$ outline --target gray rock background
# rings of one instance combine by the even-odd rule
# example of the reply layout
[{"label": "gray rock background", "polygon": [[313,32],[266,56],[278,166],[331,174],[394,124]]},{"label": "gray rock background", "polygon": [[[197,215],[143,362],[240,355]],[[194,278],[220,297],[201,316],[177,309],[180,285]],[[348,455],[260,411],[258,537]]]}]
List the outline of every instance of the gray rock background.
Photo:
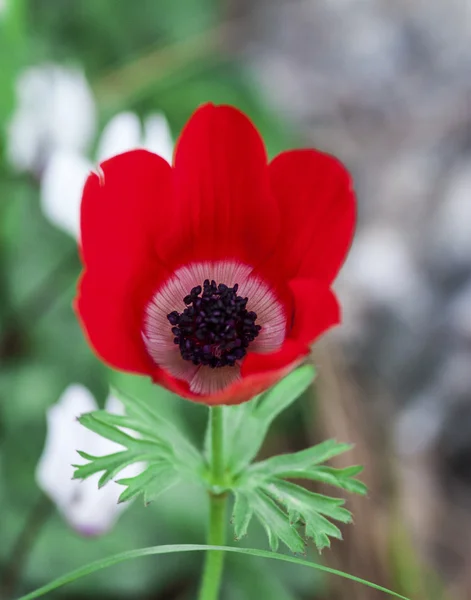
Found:
[{"label": "gray rock background", "polygon": [[353,248],[337,286],[344,308],[344,324],[332,338],[344,351],[348,370],[360,381],[381,391],[373,398],[361,398],[368,419],[379,419],[399,472],[398,492],[404,521],[421,559],[429,568],[437,570],[453,598],[471,598],[471,373],[471,2],[464,0],[247,0],[233,3],[233,13],[242,24],[232,42],[233,51],[246,61],[275,111],[290,122],[304,144],[337,154],[354,174],[359,204],[359,225]]}]

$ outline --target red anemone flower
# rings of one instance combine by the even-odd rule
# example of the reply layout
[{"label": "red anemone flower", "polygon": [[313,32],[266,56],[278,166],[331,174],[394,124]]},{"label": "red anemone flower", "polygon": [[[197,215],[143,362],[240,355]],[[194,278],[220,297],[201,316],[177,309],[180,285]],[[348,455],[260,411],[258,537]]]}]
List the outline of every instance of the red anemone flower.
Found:
[{"label": "red anemone flower", "polygon": [[211,405],[240,403],[267,389],[305,359],[315,338],[340,321],[339,306],[330,287],[350,246],[355,220],[355,203],[350,176],[340,162],[329,155],[313,150],[284,151],[268,164],[264,143],[250,120],[234,107],[206,104],[193,114],[179,138],[172,167],[158,155],[142,150],[126,152],[102,163],[97,173],[90,174],[84,189],[81,210],[81,247],[84,270],[80,281],[76,310],[94,351],[108,364],[120,370],[148,375],[157,383],[186,398]]}]

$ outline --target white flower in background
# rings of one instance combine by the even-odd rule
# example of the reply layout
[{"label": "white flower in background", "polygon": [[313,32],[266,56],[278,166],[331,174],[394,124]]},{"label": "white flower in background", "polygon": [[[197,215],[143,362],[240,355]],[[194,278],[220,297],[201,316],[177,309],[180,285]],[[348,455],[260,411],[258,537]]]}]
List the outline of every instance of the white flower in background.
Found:
[{"label": "white flower in background", "polygon": [[[50,221],[76,238],[79,238],[79,224],[80,204],[83,187],[88,174],[95,166],[82,154],[62,149],[58,149],[53,155],[47,165],[41,181],[41,204],[43,212]],[[138,148],[144,148],[156,153],[171,163],[173,151],[173,142],[168,124],[164,116],[160,114],[153,114],[147,117],[142,125],[136,114],[129,112],[122,112],[111,119],[104,129],[98,144],[96,160],[100,162],[125,151]]]},{"label": "white flower in background", "polygon": [[104,128],[98,144],[96,160],[100,162],[125,151],[137,148],[144,148],[159,155],[170,163],[172,162],[173,150],[173,141],[167,120],[162,113],[153,113],[144,120],[143,127],[136,114],[129,112],[122,112],[113,117]]},{"label": "white flower in background", "polygon": [[16,84],[17,106],[8,127],[7,136],[7,157],[14,168],[19,171],[41,172],[53,152],[58,149],[76,152],[84,152],[92,142],[95,133],[96,121],[96,110],[92,93],[82,71],[51,64],[28,68],[18,77]]},{"label": "white flower in background", "polygon": [[[99,409],[91,393],[83,386],[74,383],[66,389],[57,403],[47,410],[47,434],[45,446],[36,469],[36,481],[40,488],[50,497],[70,526],[83,535],[100,535],[110,530],[121,513],[130,503],[118,503],[118,498],[124,487],[110,480],[103,488],[97,489],[100,472],[83,481],[72,479],[74,469],[71,464],[81,464],[85,462],[76,451],[81,449],[94,456],[100,456],[116,452],[123,449],[120,445],[104,438],[80,425],[77,419],[81,414]],[[111,395],[106,401],[106,411],[116,414],[123,414],[123,404]],[[120,472],[120,477],[132,477],[142,471],[138,465],[131,465]]]}]

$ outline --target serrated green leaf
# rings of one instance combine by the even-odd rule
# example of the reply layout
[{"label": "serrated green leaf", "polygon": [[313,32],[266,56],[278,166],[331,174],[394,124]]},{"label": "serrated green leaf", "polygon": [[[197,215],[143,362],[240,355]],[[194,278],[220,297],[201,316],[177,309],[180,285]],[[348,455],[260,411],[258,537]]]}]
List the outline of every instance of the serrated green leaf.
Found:
[{"label": "serrated green leaf", "polygon": [[227,452],[227,458],[226,460],[228,469],[233,475],[237,475],[242,472],[247,465],[252,461],[259,451],[262,445],[267,433],[269,425],[256,418],[252,413],[245,420],[238,429],[234,429],[231,433],[232,443]]},{"label": "serrated green leaf", "polygon": [[128,450],[124,450],[117,453],[100,457],[92,458],[90,462],[84,465],[74,465],[76,469],[73,475],[73,479],[85,479],[96,473],[104,472],[98,483],[99,488],[103,487],[107,482],[111,480],[121,471],[126,467],[137,462],[142,462],[152,458],[152,455],[145,453],[140,454],[136,452]]},{"label": "serrated green leaf", "polygon": [[122,431],[117,427],[111,424],[104,418],[103,413],[106,411],[95,411],[90,413],[86,413],[80,416],[78,420],[83,426],[100,435],[105,438],[115,442],[125,447],[133,444],[133,442],[137,439]]},{"label": "serrated green leaf", "polygon": [[146,464],[144,471],[135,477],[119,480],[126,488],[120,496],[121,502],[143,493],[146,504],[177,482],[183,473],[187,479],[198,479],[204,463],[201,455],[186,441],[182,442],[182,436],[174,426],[161,419],[141,402],[127,397],[125,407],[132,415],[117,415],[101,410],[82,415],[79,419],[81,424],[98,434],[122,446],[123,450],[104,456],[92,456],[83,450],[79,451],[80,456],[90,462],[83,465],[75,465],[74,479],[83,479],[102,472],[98,485],[101,487],[114,478],[126,467],[136,463]]},{"label": "serrated green leaf", "polygon": [[241,491],[236,491],[232,518],[233,527],[236,540],[239,540],[246,535],[248,527],[253,515],[253,510],[246,496]]},{"label": "serrated green leaf", "polygon": [[[104,437],[128,449],[128,451],[136,456],[135,462],[142,460],[149,460],[165,458],[170,461],[175,460],[173,449],[167,444],[159,439],[154,439],[135,437],[121,430],[125,422],[130,429],[130,423],[124,420],[119,421],[119,426],[114,424],[116,415],[111,415],[103,411],[96,411],[79,416],[79,422],[87,428]],[[130,465],[133,461],[130,454],[125,455],[121,454],[122,458]],[[95,461],[105,457],[94,457]],[[120,455],[118,453],[112,456]]]},{"label": "serrated green leaf", "polygon": [[270,424],[276,417],[302,395],[313,381],[316,375],[316,371],[313,365],[305,365],[295,370],[284,378],[270,390],[261,396],[254,411],[258,418]]},{"label": "serrated green leaf", "polygon": [[313,540],[317,548],[321,550],[326,547],[330,548],[330,537],[342,540],[342,535],[340,530],[336,525],[320,514],[313,513],[305,524],[305,535]]},{"label": "serrated green leaf", "polygon": [[167,440],[161,437],[151,424],[147,423],[143,423],[126,415],[119,415],[108,412],[104,410],[99,410],[92,413],[94,418],[99,421],[108,425],[119,428],[132,437],[137,437],[132,435],[132,432],[138,433],[140,439],[156,442],[160,441],[163,446],[168,446]]},{"label": "serrated green leaf", "polygon": [[365,466],[361,465],[354,465],[339,469],[335,468],[325,467],[321,467],[324,469],[329,469],[336,472],[338,477],[354,477],[359,474],[363,472]]},{"label": "serrated green leaf", "polygon": [[330,546],[330,537],[341,539],[341,531],[329,518],[346,524],[352,521],[351,513],[343,507],[345,500],[314,493],[298,485],[284,480],[283,478],[304,478],[324,482],[354,492],[362,494],[366,493],[366,486],[361,482],[352,478],[363,470],[361,466],[356,466],[340,469],[318,465],[323,461],[351,449],[351,445],[338,443],[334,440],[329,440],[309,449],[292,454],[276,456],[251,466],[238,481],[241,492],[262,490],[287,511],[286,517],[292,525],[300,522],[304,524],[306,537],[312,538],[318,549]]},{"label": "serrated green leaf", "polygon": [[352,515],[347,509],[343,508],[345,501],[343,498],[334,498],[310,491],[301,486],[297,485],[293,483],[273,478],[268,485],[262,487],[283,504],[288,503],[289,508],[297,511],[305,517],[303,510],[307,507],[317,512],[344,523],[350,523],[352,519]]},{"label": "serrated green leaf", "polygon": [[274,478],[262,484],[264,491],[284,507],[288,514],[291,522],[300,520],[304,523],[306,537],[312,538],[319,550],[330,546],[329,536],[341,539],[341,533],[338,527],[329,521],[326,517],[345,523],[351,522],[351,513],[343,507],[345,500],[333,498],[311,492],[302,487],[292,483]]},{"label": "serrated green leaf", "polygon": [[339,443],[334,440],[329,440],[311,448],[295,453],[276,456],[252,465],[246,474],[246,478],[261,477],[269,478],[275,476],[284,479],[305,479],[317,481],[338,487],[353,493],[364,495],[368,492],[366,485],[353,477],[362,472],[363,467],[358,465],[341,469],[318,465],[324,461],[351,449],[352,445]]},{"label": "serrated green leaf", "polygon": [[291,525],[286,514],[281,509],[273,500],[260,489],[254,489],[247,493],[247,499],[257,518],[264,528],[267,534],[271,550],[276,552],[280,540],[294,553],[305,553],[305,544],[295,527]]},{"label": "serrated green leaf", "polygon": [[[109,413],[104,410],[100,410],[82,415],[79,419],[80,423],[93,430],[103,436],[124,446],[135,448],[146,448],[152,451],[171,455],[173,452],[171,445],[168,441],[160,437],[148,427],[144,427],[138,423],[135,427],[135,422],[124,415],[117,415]],[[140,432],[144,432],[143,436]]]},{"label": "serrated green leaf", "polygon": [[362,482],[352,477],[363,470],[363,466],[358,466],[342,469],[338,469],[331,467],[323,466],[300,472],[296,471],[288,471],[280,473],[279,477],[288,479],[293,478],[306,479],[316,481],[341,488],[352,493],[356,493],[362,495],[366,495],[368,490],[366,485]]},{"label": "serrated green leaf", "polygon": [[286,472],[298,474],[294,475],[289,475],[289,477],[302,477],[302,472],[329,459],[352,449],[352,444],[339,443],[335,440],[328,440],[313,447],[294,453],[275,456],[261,462],[257,463],[251,467],[252,471],[269,475],[277,475],[284,478]]},{"label": "serrated green leaf", "polygon": [[159,496],[159,495],[172,487],[180,480],[180,476],[173,466],[163,461],[160,463],[154,463],[138,475],[134,477],[117,480],[117,483],[128,488],[122,492],[118,502],[123,502],[131,499],[143,493],[145,505],[149,503]]},{"label": "serrated green leaf", "polygon": [[89,461],[93,461],[100,457],[98,457],[91,455],[85,452],[80,450],[76,450],[77,453],[83,458]]},{"label": "serrated green leaf", "polygon": [[180,431],[174,424],[163,418],[145,401],[137,397],[131,396],[116,388],[112,388],[112,392],[125,406],[127,415],[133,422],[137,423],[148,432],[152,430],[154,438],[160,439],[168,444],[173,448],[175,453],[188,467],[194,471],[202,468],[203,463],[201,454]]},{"label": "serrated green leaf", "polygon": [[225,407],[228,440],[230,440],[227,447],[227,466],[233,475],[237,475],[250,463],[260,450],[269,428],[276,416],[296,400],[309,387],[315,376],[315,369],[310,365],[304,365],[291,373],[272,388],[243,407]]}]

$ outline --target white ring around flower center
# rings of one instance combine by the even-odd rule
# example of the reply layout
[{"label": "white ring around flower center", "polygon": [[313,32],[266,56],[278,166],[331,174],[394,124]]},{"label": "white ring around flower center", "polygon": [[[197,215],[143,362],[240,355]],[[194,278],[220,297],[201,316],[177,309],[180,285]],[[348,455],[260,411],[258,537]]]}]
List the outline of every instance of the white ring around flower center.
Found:
[{"label": "white ring around flower center", "polygon": [[286,332],[286,316],[284,307],[268,284],[259,277],[252,274],[252,267],[233,261],[195,263],[179,268],[156,292],[146,307],[142,334],[147,351],[155,363],[173,376],[189,383],[190,390],[196,394],[213,394],[221,391],[229,385],[240,379],[240,366],[244,359],[234,366],[215,368],[203,365],[196,365],[182,358],[179,347],[174,342],[174,336],[167,315],[173,311],[182,312],[186,307],[183,300],[195,286],[202,285],[205,279],[213,280],[231,287],[237,283],[239,296],[248,297],[247,310],[257,313],[256,324],[262,327],[258,337],[250,344],[249,351],[263,353],[274,352],[282,346]]}]

